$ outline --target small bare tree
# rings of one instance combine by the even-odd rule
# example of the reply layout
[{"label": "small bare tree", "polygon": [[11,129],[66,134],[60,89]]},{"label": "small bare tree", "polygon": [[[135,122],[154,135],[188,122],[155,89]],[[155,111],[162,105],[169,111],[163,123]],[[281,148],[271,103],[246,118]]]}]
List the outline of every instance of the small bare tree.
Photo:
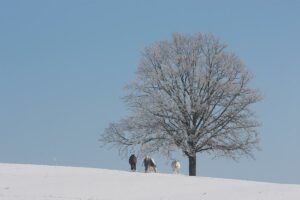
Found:
[{"label": "small bare tree", "polygon": [[233,158],[242,155],[252,155],[252,150],[258,146],[258,139],[256,129],[259,125],[254,114],[250,109],[250,105],[261,100],[258,91],[249,87],[249,82],[252,77],[241,60],[235,54],[225,51],[226,45],[213,35],[200,33],[190,36],[174,33],[171,41],[160,41],[145,49],[137,69],[136,80],[127,86],[128,94],[124,98],[131,112],[130,116],[116,123],[111,123],[99,140],[104,144],[112,144],[125,151],[138,147],[140,151],[145,153],[158,152],[168,155],[173,151],[178,150],[182,151],[189,159],[189,175],[196,176],[196,154],[206,152],[218,156],[227,156]]}]

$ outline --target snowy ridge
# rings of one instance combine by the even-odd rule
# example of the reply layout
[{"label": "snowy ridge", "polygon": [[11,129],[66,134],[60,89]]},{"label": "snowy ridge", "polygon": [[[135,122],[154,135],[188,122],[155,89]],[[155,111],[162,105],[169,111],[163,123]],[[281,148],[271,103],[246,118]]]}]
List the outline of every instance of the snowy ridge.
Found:
[{"label": "snowy ridge", "polygon": [[0,199],[11,200],[120,200],[128,199],[133,200],[190,200],[194,199],[213,200],[300,200],[300,185],[279,184],[258,182],[200,177],[190,177],[181,175],[163,174],[148,174],[136,172],[130,172],[90,168],[30,165],[10,164],[0,164]]}]

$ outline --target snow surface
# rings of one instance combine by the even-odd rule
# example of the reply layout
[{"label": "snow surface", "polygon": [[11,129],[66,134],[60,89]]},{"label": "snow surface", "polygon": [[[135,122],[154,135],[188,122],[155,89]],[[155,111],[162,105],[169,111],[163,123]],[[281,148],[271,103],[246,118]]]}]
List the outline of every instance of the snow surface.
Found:
[{"label": "snow surface", "polygon": [[199,177],[190,177],[182,175],[145,173],[119,171],[91,168],[85,168],[50,166],[10,164],[9,164],[0,164],[0,199],[11,200],[123,200],[127,199],[134,200],[225,200],[300,200],[300,185],[279,184],[258,182],[236,180]]}]

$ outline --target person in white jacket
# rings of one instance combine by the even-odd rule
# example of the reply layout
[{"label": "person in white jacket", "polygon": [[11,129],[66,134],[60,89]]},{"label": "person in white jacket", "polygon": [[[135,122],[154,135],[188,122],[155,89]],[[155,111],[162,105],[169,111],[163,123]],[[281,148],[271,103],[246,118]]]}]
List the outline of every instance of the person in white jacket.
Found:
[{"label": "person in white jacket", "polygon": [[171,164],[173,172],[173,174],[179,174],[180,170],[180,166],[181,168],[180,163],[180,162],[176,160],[174,160]]}]

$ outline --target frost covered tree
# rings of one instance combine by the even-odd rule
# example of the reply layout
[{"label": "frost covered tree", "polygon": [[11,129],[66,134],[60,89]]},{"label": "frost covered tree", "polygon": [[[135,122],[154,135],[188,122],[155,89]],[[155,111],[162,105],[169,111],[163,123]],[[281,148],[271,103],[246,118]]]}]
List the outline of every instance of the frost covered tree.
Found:
[{"label": "frost covered tree", "polygon": [[175,32],[171,40],[158,42],[144,49],[136,74],[136,79],[126,87],[127,93],[124,99],[130,111],[129,116],[115,123],[111,123],[99,140],[104,144],[116,145],[122,152],[138,148],[143,153],[157,152],[169,155],[174,151],[179,150],[188,157],[189,165],[189,175],[196,176],[196,153],[208,153],[214,156],[226,156],[234,159],[241,155],[252,155],[252,150],[258,147],[258,134],[256,130],[259,124],[250,106],[262,99],[257,90],[250,87],[248,82],[253,78],[242,61],[234,54],[226,51],[226,45],[213,35],[200,33],[193,35],[183,35]]}]

